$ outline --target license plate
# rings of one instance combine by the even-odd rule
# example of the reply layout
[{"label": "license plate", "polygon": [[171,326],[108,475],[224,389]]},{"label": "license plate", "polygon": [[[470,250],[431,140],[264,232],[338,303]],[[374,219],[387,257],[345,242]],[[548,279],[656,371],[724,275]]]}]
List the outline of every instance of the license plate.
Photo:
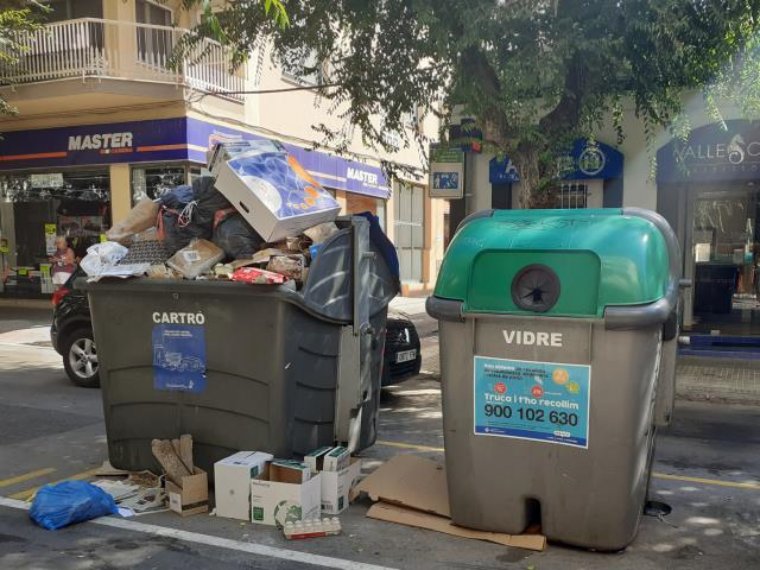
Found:
[{"label": "license plate", "polygon": [[403,351],[396,353],[396,363],[402,363],[412,361],[416,359],[417,355],[417,349],[412,349],[410,350]]}]

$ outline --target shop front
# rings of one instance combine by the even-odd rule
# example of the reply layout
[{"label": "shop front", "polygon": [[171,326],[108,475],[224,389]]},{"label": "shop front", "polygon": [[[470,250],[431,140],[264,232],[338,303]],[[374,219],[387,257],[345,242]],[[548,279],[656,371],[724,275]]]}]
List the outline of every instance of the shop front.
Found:
[{"label": "shop front", "polygon": [[[67,127],[3,133],[0,143],[0,294],[6,296],[43,296],[52,292],[50,258],[55,252],[56,237],[64,236],[79,260],[89,246],[100,240],[112,223],[122,218],[137,201],[147,198],[156,199],[175,185],[188,183],[201,174],[206,163],[208,150],[219,141],[261,138],[254,133],[189,117]],[[348,212],[372,211],[385,223],[385,203],[391,193],[380,168],[356,161],[291,145],[286,145],[308,172],[324,185],[343,195]]]},{"label": "shop front", "polygon": [[676,230],[683,249],[683,275],[692,281],[692,288],[685,293],[683,312],[684,330],[692,333],[692,350],[698,350],[703,346],[712,350],[736,353],[760,351],[760,145],[760,123],[736,120],[695,129],[687,141],[672,141],[659,150],[657,182],[658,208]]}]

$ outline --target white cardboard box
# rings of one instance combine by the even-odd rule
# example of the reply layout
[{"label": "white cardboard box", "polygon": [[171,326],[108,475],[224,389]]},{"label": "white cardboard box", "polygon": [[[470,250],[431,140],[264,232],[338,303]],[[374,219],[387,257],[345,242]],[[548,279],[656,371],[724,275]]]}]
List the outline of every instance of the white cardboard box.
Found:
[{"label": "white cardboard box", "polygon": [[250,520],[250,482],[264,471],[266,463],[274,458],[271,454],[260,452],[242,451],[215,463],[214,467],[216,516],[245,520]]},{"label": "white cardboard box", "polygon": [[341,446],[337,446],[324,456],[323,469],[325,471],[339,471],[349,466],[351,457],[348,449]]},{"label": "white cardboard box", "polygon": [[281,147],[270,141],[237,141],[234,146],[216,148],[212,159],[211,170],[217,176],[215,186],[232,204],[265,241],[274,242],[289,236],[294,236],[313,226],[334,220],[340,210],[340,204]]},{"label": "white cardboard box", "polygon": [[319,517],[321,504],[321,476],[317,474],[307,481],[302,483],[289,483],[272,481],[268,481],[268,471],[262,477],[251,481],[251,519],[253,523],[276,526],[283,526],[287,522],[292,522]]},{"label": "white cardboard box", "polygon": [[322,483],[321,488],[322,497],[321,500],[321,509],[323,514],[335,515],[339,514],[348,508],[350,500],[349,495],[352,488],[356,483],[361,474],[361,459],[353,458],[349,466],[339,471],[322,471],[320,475]]}]

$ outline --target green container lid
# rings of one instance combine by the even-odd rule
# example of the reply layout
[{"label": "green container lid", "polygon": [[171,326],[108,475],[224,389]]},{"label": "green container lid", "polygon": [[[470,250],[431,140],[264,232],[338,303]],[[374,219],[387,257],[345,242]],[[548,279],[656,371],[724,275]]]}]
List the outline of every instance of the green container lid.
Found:
[{"label": "green container lid", "polygon": [[653,222],[643,217],[625,214],[619,209],[597,209],[593,210],[497,210],[486,216],[473,218],[458,231],[448,249],[440,270],[434,294],[437,298],[461,301],[465,312],[480,312],[581,317],[602,317],[608,306],[628,306],[649,304],[664,298],[668,290],[670,258],[665,237]]}]

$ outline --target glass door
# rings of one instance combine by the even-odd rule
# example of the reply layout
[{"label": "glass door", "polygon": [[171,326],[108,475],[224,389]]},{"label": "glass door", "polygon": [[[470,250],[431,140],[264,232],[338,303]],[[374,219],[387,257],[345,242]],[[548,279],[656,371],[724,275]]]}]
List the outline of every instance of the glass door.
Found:
[{"label": "glass door", "polygon": [[685,323],[695,332],[740,336],[760,335],[760,304],[758,300],[758,273],[760,233],[758,229],[758,188],[743,185],[723,188],[703,188],[690,192],[688,205],[690,220],[690,256],[687,260],[686,276],[692,279],[693,285],[690,298],[686,305]]}]

